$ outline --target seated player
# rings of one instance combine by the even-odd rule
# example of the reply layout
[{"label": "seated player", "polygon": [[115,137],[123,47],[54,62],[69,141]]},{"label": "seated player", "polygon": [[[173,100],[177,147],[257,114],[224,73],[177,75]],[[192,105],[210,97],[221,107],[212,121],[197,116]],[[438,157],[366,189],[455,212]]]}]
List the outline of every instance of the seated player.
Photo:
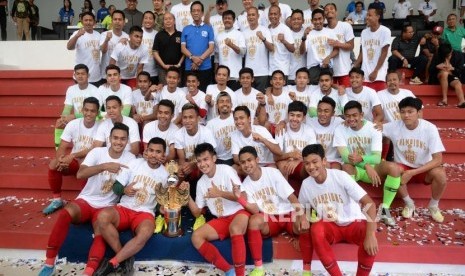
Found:
[{"label": "seated player", "polygon": [[312,91],[311,97],[311,101],[308,107],[309,109],[309,116],[313,118],[317,116],[317,106],[320,100],[325,96],[332,98],[336,104],[335,110],[335,116],[342,116],[343,112],[344,105],[348,102],[348,98],[344,88],[340,90],[333,88],[333,76],[331,72],[327,70],[322,70],[319,77],[319,84],[316,89]]},{"label": "seated player", "polygon": [[324,96],[319,102],[317,106],[317,117],[307,120],[307,124],[309,124],[314,131],[316,135],[316,141],[323,146],[325,152],[327,164],[328,168],[337,169],[342,169],[342,159],[337,151],[336,147],[333,146],[334,132],[337,127],[345,121],[341,118],[335,116],[336,103],[333,99],[328,96]]},{"label": "seated player", "polygon": [[[81,113],[83,117],[75,119],[67,124],[61,136],[61,142],[56,152],[56,158],[50,161],[48,175],[48,181],[53,194],[53,200],[43,211],[44,214],[50,214],[63,207],[64,203],[61,197],[61,188],[64,175],[76,175],[79,169],[80,164],[92,147],[93,140],[96,134],[99,123],[95,121],[99,111],[99,102],[97,98],[93,97],[89,97],[84,99]],[[69,154],[66,154],[68,147],[72,142],[73,148]]]},{"label": "seated player", "polygon": [[216,84],[212,84],[208,85],[206,91],[205,90],[206,95],[205,100],[208,105],[207,121],[208,121],[219,116],[216,104],[216,99],[219,93],[224,91],[228,93],[231,97],[233,106],[232,108],[236,108],[236,102],[237,102],[235,94],[227,85],[228,80],[230,75],[230,68],[224,65],[219,65],[216,70],[215,74],[215,78]]},{"label": "seated player", "polygon": [[245,106],[237,106],[233,113],[236,130],[231,133],[231,141],[232,145],[231,152],[232,152],[236,170],[238,170],[239,174],[243,175],[240,168],[239,158],[238,155],[241,148],[245,146],[253,146],[257,151],[259,158],[259,162],[261,166],[275,166],[275,157],[281,156],[282,152],[278,144],[265,127],[258,125],[252,125],[250,114],[250,110]]},{"label": "seated player", "polygon": [[[125,125],[117,122],[110,132],[110,145],[108,148],[104,147],[95,148],[90,151],[82,163],[77,175],[77,179],[88,179],[86,185],[75,200],[66,205],[60,212],[50,235],[46,251],[46,263],[38,275],[43,276],[54,275],[55,260],[59,250],[66,238],[71,223],[76,224],[80,224],[91,222],[95,230],[98,213],[104,208],[114,205],[119,197],[112,190],[112,186],[116,177],[120,172],[122,168],[127,166],[129,162],[135,159],[134,155],[124,150],[129,136],[129,128]],[[82,275],[92,275],[97,268],[101,260],[95,257],[99,255],[100,252],[105,250],[105,243],[102,235],[95,235],[92,245],[90,249],[88,263]]]},{"label": "seated player", "polygon": [[353,177],[356,181],[360,181],[371,184],[375,187],[381,186],[381,182],[385,177],[382,208],[380,208],[380,220],[389,226],[395,226],[395,221],[391,216],[389,208],[394,199],[400,184],[400,170],[394,162],[381,161],[382,139],[382,133],[374,128],[374,124],[367,120],[363,119],[364,116],[361,104],[356,101],[349,101],[344,108],[345,123],[338,126],[335,131],[333,146],[336,147],[343,161],[343,170]]},{"label": "seated player", "polygon": [[187,73],[186,78],[186,88],[185,86],[186,94],[186,100],[190,103],[199,107],[201,122],[202,125],[206,125],[206,120],[208,108],[206,101],[205,102],[206,95],[204,92],[199,90],[200,82],[198,77],[196,73],[191,71],[192,72]]},{"label": "seated player", "polygon": [[106,145],[106,147],[110,147],[110,143],[109,139],[111,130],[114,126],[115,123],[123,123],[129,127],[129,141],[125,145],[125,150],[129,151],[135,155],[139,154],[140,148],[140,140],[139,129],[137,124],[132,118],[122,115],[123,108],[121,99],[117,96],[113,95],[105,99],[107,115],[108,118],[101,123],[94,138],[93,147],[101,147]]},{"label": "seated player", "polygon": [[[247,174],[241,188],[235,187],[234,193],[239,203],[248,211],[252,214],[249,220],[247,229],[248,243],[252,258],[254,262],[255,268],[249,275],[254,276],[265,276],[262,260],[262,253],[263,237],[273,237],[278,235],[284,231],[292,235],[300,231],[300,225],[293,224],[295,213],[301,217],[303,214],[303,209],[294,193],[294,189],[289,184],[283,176],[280,171],[275,168],[260,167],[257,152],[252,146],[246,146],[239,151],[239,158],[242,170]],[[241,196],[240,188],[247,195]]]},{"label": "seated player", "polygon": [[287,89],[292,100],[296,101],[300,101],[305,104],[305,106],[309,107],[312,97],[313,99],[313,86],[308,85],[309,81],[309,73],[307,67],[302,67],[297,70],[295,74],[295,85],[287,85]]},{"label": "seated player", "polygon": [[428,208],[434,221],[441,223],[444,219],[438,206],[439,201],[445,190],[447,181],[444,167],[442,165],[442,154],[445,150],[438,132],[436,126],[429,122],[420,118],[420,114],[422,107],[422,103],[420,99],[411,97],[406,97],[399,102],[401,120],[388,123],[383,125],[383,134],[391,140],[394,146],[394,160],[401,169],[402,174],[401,181],[401,186],[399,192],[405,202],[405,206],[402,212],[403,218],[411,218],[415,210],[414,202],[410,197],[407,190],[407,184],[410,182],[417,182],[431,184],[432,197],[429,203]]},{"label": "seated player", "polygon": [[120,98],[123,107],[121,113],[124,116],[129,116],[131,111],[132,103],[132,91],[130,87],[124,84],[120,83],[121,79],[120,69],[118,66],[110,64],[106,68],[106,77],[107,85],[101,85],[98,90],[98,93],[100,97],[102,105],[106,102],[106,99],[110,96],[116,96]]},{"label": "seated player", "polygon": [[303,169],[301,151],[307,145],[316,143],[316,136],[314,130],[309,126],[303,123],[306,117],[307,111],[306,105],[300,101],[293,101],[288,106],[288,122],[285,128],[282,132],[277,134],[275,139],[278,143],[283,153],[282,155],[277,158],[277,166],[286,179],[291,177],[297,180],[302,180],[306,177]]},{"label": "seated player", "polygon": [[337,262],[335,254],[331,248],[332,244],[344,242],[358,245],[358,266],[356,275],[369,276],[378,250],[378,243],[376,237],[376,210],[375,203],[359,185],[345,172],[333,169],[327,169],[323,146],[319,144],[307,146],[302,152],[305,169],[310,176],[303,181],[299,196],[299,202],[306,207],[310,207],[317,212],[319,221],[311,225],[310,232],[302,233],[299,238],[304,264],[304,275],[310,275],[312,255],[314,249],[323,265],[330,275],[342,275]]},{"label": "seated player", "polygon": [[[199,168],[203,174],[197,183],[195,202],[191,197],[189,203],[189,208],[195,217],[200,217],[203,207],[208,207],[210,211],[216,218],[209,221],[194,231],[191,238],[193,245],[205,259],[216,267],[225,272],[225,275],[244,275],[245,269],[245,246],[244,235],[246,231],[250,214],[237,202],[233,190],[233,185],[240,185],[240,180],[235,170],[228,165],[216,164],[216,155],[213,145],[206,143],[202,143],[195,146],[195,156]],[[224,259],[219,251],[211,242],[215,240],[223,240],[229,237],[231,238],[232,255],[234,266],[232,266]]]},{"label": "seated player", "polygon": [[231,151],[231,134],[236,128],[235,126],[231,108],[232,108],[232,104],[231,97],[228,93],[223,91],[218,95],[216,99],[217,103],[216,104],[219,113],[219,117],[214,118],[210,120],[207,124],[207,128],[211,130],[215,138],[217,146],[215,150],[217,154],[217,164],[226,164],[232,166],[234,163]]},{"label": "seated player", "polygon": [[[113,192],[119,196],[122,196],[119,203],[115,206],[102,210],[99,214],[97,220],[98,227],[95,231],[95,235],[101,234],[106,242],[116,254],[116,255],[109,260],[104,262],[95,273],[97,275],[107,275],[116,271],[121,266],[123,275],[129,275],[133,271],[134,255],[138,253],[152,236],[154,231],[154,209],[157,204],[155,197],[155,185],[160,184],[166,188],[167,180],[169,175],[162,163],[165,153],[166,144],[163,139],[156,137],[150,140],[145,153],[146,159],[137,159],[130,162],[127,169],[124,167],[113,185]],[[129,229],[134,233],[134,237],[122,246],[119,237],[119,232]]]},{"label": "seated player", "polygon": [[131,117],[139,124],[141,129],[145,126],[144,125],[156,119],[156,114],[154,111],[154,105],[153,101],[147,100],[145,99],[146,95],[150,93],[149,89],[151,85],[150,75],[147,71],[143,71],[138,74],[137,79],[137,85],[138,89],[132,92],[132,100]]},{"label": "seated player", "polygon": [[67,123],[76,118],[82,118],[83,116],[82,112],[83,104],[84,99],[88,97],[95,97],[99,100],[97,89],[96,87],[88,82],[89,75],[89,71],[88,67],[84,64],[77,64],[74,68],[74,76],[76,83],[67,89],[65,98],[64,107],[60,118],[56,120],[55,127],[55,147],[58,147],[61,142],[61,138],[60,138]]},{"label": "seated player", "polygon": [[257,95],[263,95],[261,92],[253,87],[254,81],[255,80],[254,76],[254,72],[251,68],[243,67],[239,72],[239,81],[241,85],[241,88],[235,91],[237,99],[237,106],[243,105],[248,107],[251,113],[252,120],[254,120],[256,112],[259,107],[259,104],[257,99]]}]

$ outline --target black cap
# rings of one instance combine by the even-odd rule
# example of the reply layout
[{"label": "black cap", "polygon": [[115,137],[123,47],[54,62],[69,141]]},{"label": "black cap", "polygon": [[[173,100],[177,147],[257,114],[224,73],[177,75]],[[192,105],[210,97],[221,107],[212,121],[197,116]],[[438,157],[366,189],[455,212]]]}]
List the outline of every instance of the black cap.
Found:
[{"label": "black cap", "polygon": [[227,4],[228,3],[227,0],[217,0],[216,3],[217,5],[222,4]]}]

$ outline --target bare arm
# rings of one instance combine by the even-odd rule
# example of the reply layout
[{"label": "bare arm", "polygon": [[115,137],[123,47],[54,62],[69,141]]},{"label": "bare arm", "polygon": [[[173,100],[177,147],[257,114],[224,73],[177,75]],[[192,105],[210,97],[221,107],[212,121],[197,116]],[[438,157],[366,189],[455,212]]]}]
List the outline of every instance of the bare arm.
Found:
[{"label": "bare arm", "polygon": [[372,256],[376,255],[378,251],[378,245],[376,237],[376,230],[377,226],[376,219],[376,206],[373,200],[367,195],[366,195],[359,200],[361,204],[365,215],[367,219],[366,234],[364,244],[364,248],[367,253]]}]

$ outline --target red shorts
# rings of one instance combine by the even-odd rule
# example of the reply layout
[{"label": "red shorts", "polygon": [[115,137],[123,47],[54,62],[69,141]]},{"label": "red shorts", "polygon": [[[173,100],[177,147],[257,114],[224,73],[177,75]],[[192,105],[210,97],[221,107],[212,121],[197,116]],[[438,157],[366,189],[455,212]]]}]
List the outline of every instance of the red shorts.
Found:
[{"label": "red shorts", "polygon": [[144,220],[147,220],[154,221],[155,217],[151,214],[146,212],[141,212],[132,210],[128,208],[118,205],[115,207],[119,215],[119,223],[117,227],[118,231],[123,231],[128,229],[130,228],[134,233],[136,229]]},{"label": "red shorts", "polygon": [[229,227],[234,218],[238,215],[243,214],[249,217],[251,215],[247,211],[242,209],[231,215],[214,219],[211,220],[206,223],[211,226],[217,233],[220,240],[224,240],[226,238],[230,236],[230,234]]},{"label": "red shorts", "polygon": [[[424,173],[418,174],[414,176],[410,179],[409,183],[424,183],[425,185],[429,185],[432,183],[426,183],[426,181],[425,181],[427,173],[425,171]],[[414,169],[404,164],[398,163],[397,164],[402,171],[402,172],[404,171]]]},{"label": "red shorts", "polygon": [[137,86],[137,79],[135,78],[131,79],[127,79],[121,80],[122,83],[131,87],[131,89],[135,89]]},{"label": "red shorts", "polygon": [[284,231],[286,231],[288,234],[293,235],[293,222],[292,213],[285,214],[279,215],[270,215],[262,213],[260,213],[264,218],[268,225],[269,229],[269,234],[265,237],[271,237],[276,236]]},{"label": "red shorts", "polygon": [[346,88],[351,86],[350,80],[350,76],[348,75],[345,76],[333,77],[333,82],[336,84],[345,86]]},{"label": "red shorts", "polygon": [[386,89],[386,83],[383,81],[375,81],[373,82],[364,82],[363,85],[373,89],[378,92],[384,89]]},{"label": "red shorts", "polygon": [[80,217],[80,223],[84,223],[89,221],[93,222],[92,223],[96,221],[98,216],[99,212],[105,208],[95,208],[89,205],[84,199],[79,198],[74,200],[73,199],[73,203],[79,206],[81,214]]},{"label": "red shorts", "polygon": [[313,231],[322,232],[327,241],[331,244],[346,242],[352,244],[363,245],[364,240],[366,235],[366,220],[359,221],[355,221],[345,226],[340,226],[332,222],[326,222],[322,220],[311,226],[312,235],[313,235]]}]

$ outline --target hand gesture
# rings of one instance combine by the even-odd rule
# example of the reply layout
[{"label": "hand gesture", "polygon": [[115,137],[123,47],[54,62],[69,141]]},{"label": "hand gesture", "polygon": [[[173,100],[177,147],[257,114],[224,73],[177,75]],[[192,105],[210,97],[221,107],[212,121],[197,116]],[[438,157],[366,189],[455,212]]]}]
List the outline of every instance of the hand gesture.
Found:
[{"label": "hand gesture", "polygon": [[368,165],[369,166],[365,166],[365,167],[367,174],[371,180],[374,187],[379,187],[377,186],[381,185],[381,180],[378,174],[374,168],[372,166]]},{"label": "hand gesture", "polygon": [[221,190],[215,185],[213,181],[211,181],[211,186],[208,190],[205,196],[205,198],[216,198],[221,197]]},{"label": "hand gesture", "polygon": [[332,46],[333,48],[337,47],[338,43],[338,40],[334,39],[328,39],[327,41],[328,45]]},{"label": "hand gesture", "polygon": [[303,36],[305,36],[305,37],[312,31],[312,27],[307,27],[304,32]]},{"label": "hand gesture", "polygon": [[112,32],[110,31],[109,30],[106,34],[105,42],[106,40],[107,42],[111,40],[112,36]]},{"label": "hand gesture", "polygon": [[256,99],[259,103],[259,104],[263,105],[266,104],[265,99],[265,95],[261,92],[259,92],[258,94],[257,92]]},{"label": "hand gesture", "polygon": [[225,45],[229,46],[230,47],[234,46],[233,45],[232,40],[230,38],[226,38],[225,41]]},{"label": "hand gesture", "polygon": [[350,163],[354,165],[359,163],[363,161],[363,158],[358,154],[354,152],[349,154],[348,158],[350,162]]},{"label": "hand gesture", "polygon": [[[186,95],[186,100],[190,103],[195,105],[195,101],[192,96],[191,93],[188,92]],[[212,96],[210,95],[209,95],[210,97]]]},{"label": "hand gesture", "polygon": [[205,100],[207,104],[211,105],[212,101],[212,95],[211,94],[207,94],[205,97]]},{"label": "hand gesture", "polygon": [[242,194],[241,192],[240,185],[235,184],[231,179],[231,183],[233,187],[233,193],[236,199],[236,200],[240,198]]},{"label": "hand gesture", "polygon": [[80,28],[78,31],[77,36],[79,37],[85,34],[85,32],[84,28]]},{"label": "hand gesture", "polygon": [[283,33],[279,33],[277,38],[279,42],[280,41],[282,44],[283,42],[285,38],[284,39],[284,34]]},{"label": "hand gesture", "polygon": [[265,38],[261,31],[257,31],[256,34],[259,39],[262,40]]},{"label": "hand gesture", "polygon": [[113,162],[103,163],[104,167],[104,171],[107,171],[111,173],[117,173],[123,168],[129,168],[126,165],[115,162]]},{"label": "hand gesture", "polygon": [[254,141],[262,142],[264,138],[259,134],[255,132],[252,132],[252,137]]},{"label": "hand gesture", "polygon": [[179,185],[179,189],[183,191],[188,190],[189,190],[190,186],[189,182],[185,181],[184,181]]},{"label": "hand gesture", "polygon": [[136,193],[139,190],[134,188],[134,187],[137,182],[132,182],[124,188],[124,194],[127,196],[133,197]]}]

